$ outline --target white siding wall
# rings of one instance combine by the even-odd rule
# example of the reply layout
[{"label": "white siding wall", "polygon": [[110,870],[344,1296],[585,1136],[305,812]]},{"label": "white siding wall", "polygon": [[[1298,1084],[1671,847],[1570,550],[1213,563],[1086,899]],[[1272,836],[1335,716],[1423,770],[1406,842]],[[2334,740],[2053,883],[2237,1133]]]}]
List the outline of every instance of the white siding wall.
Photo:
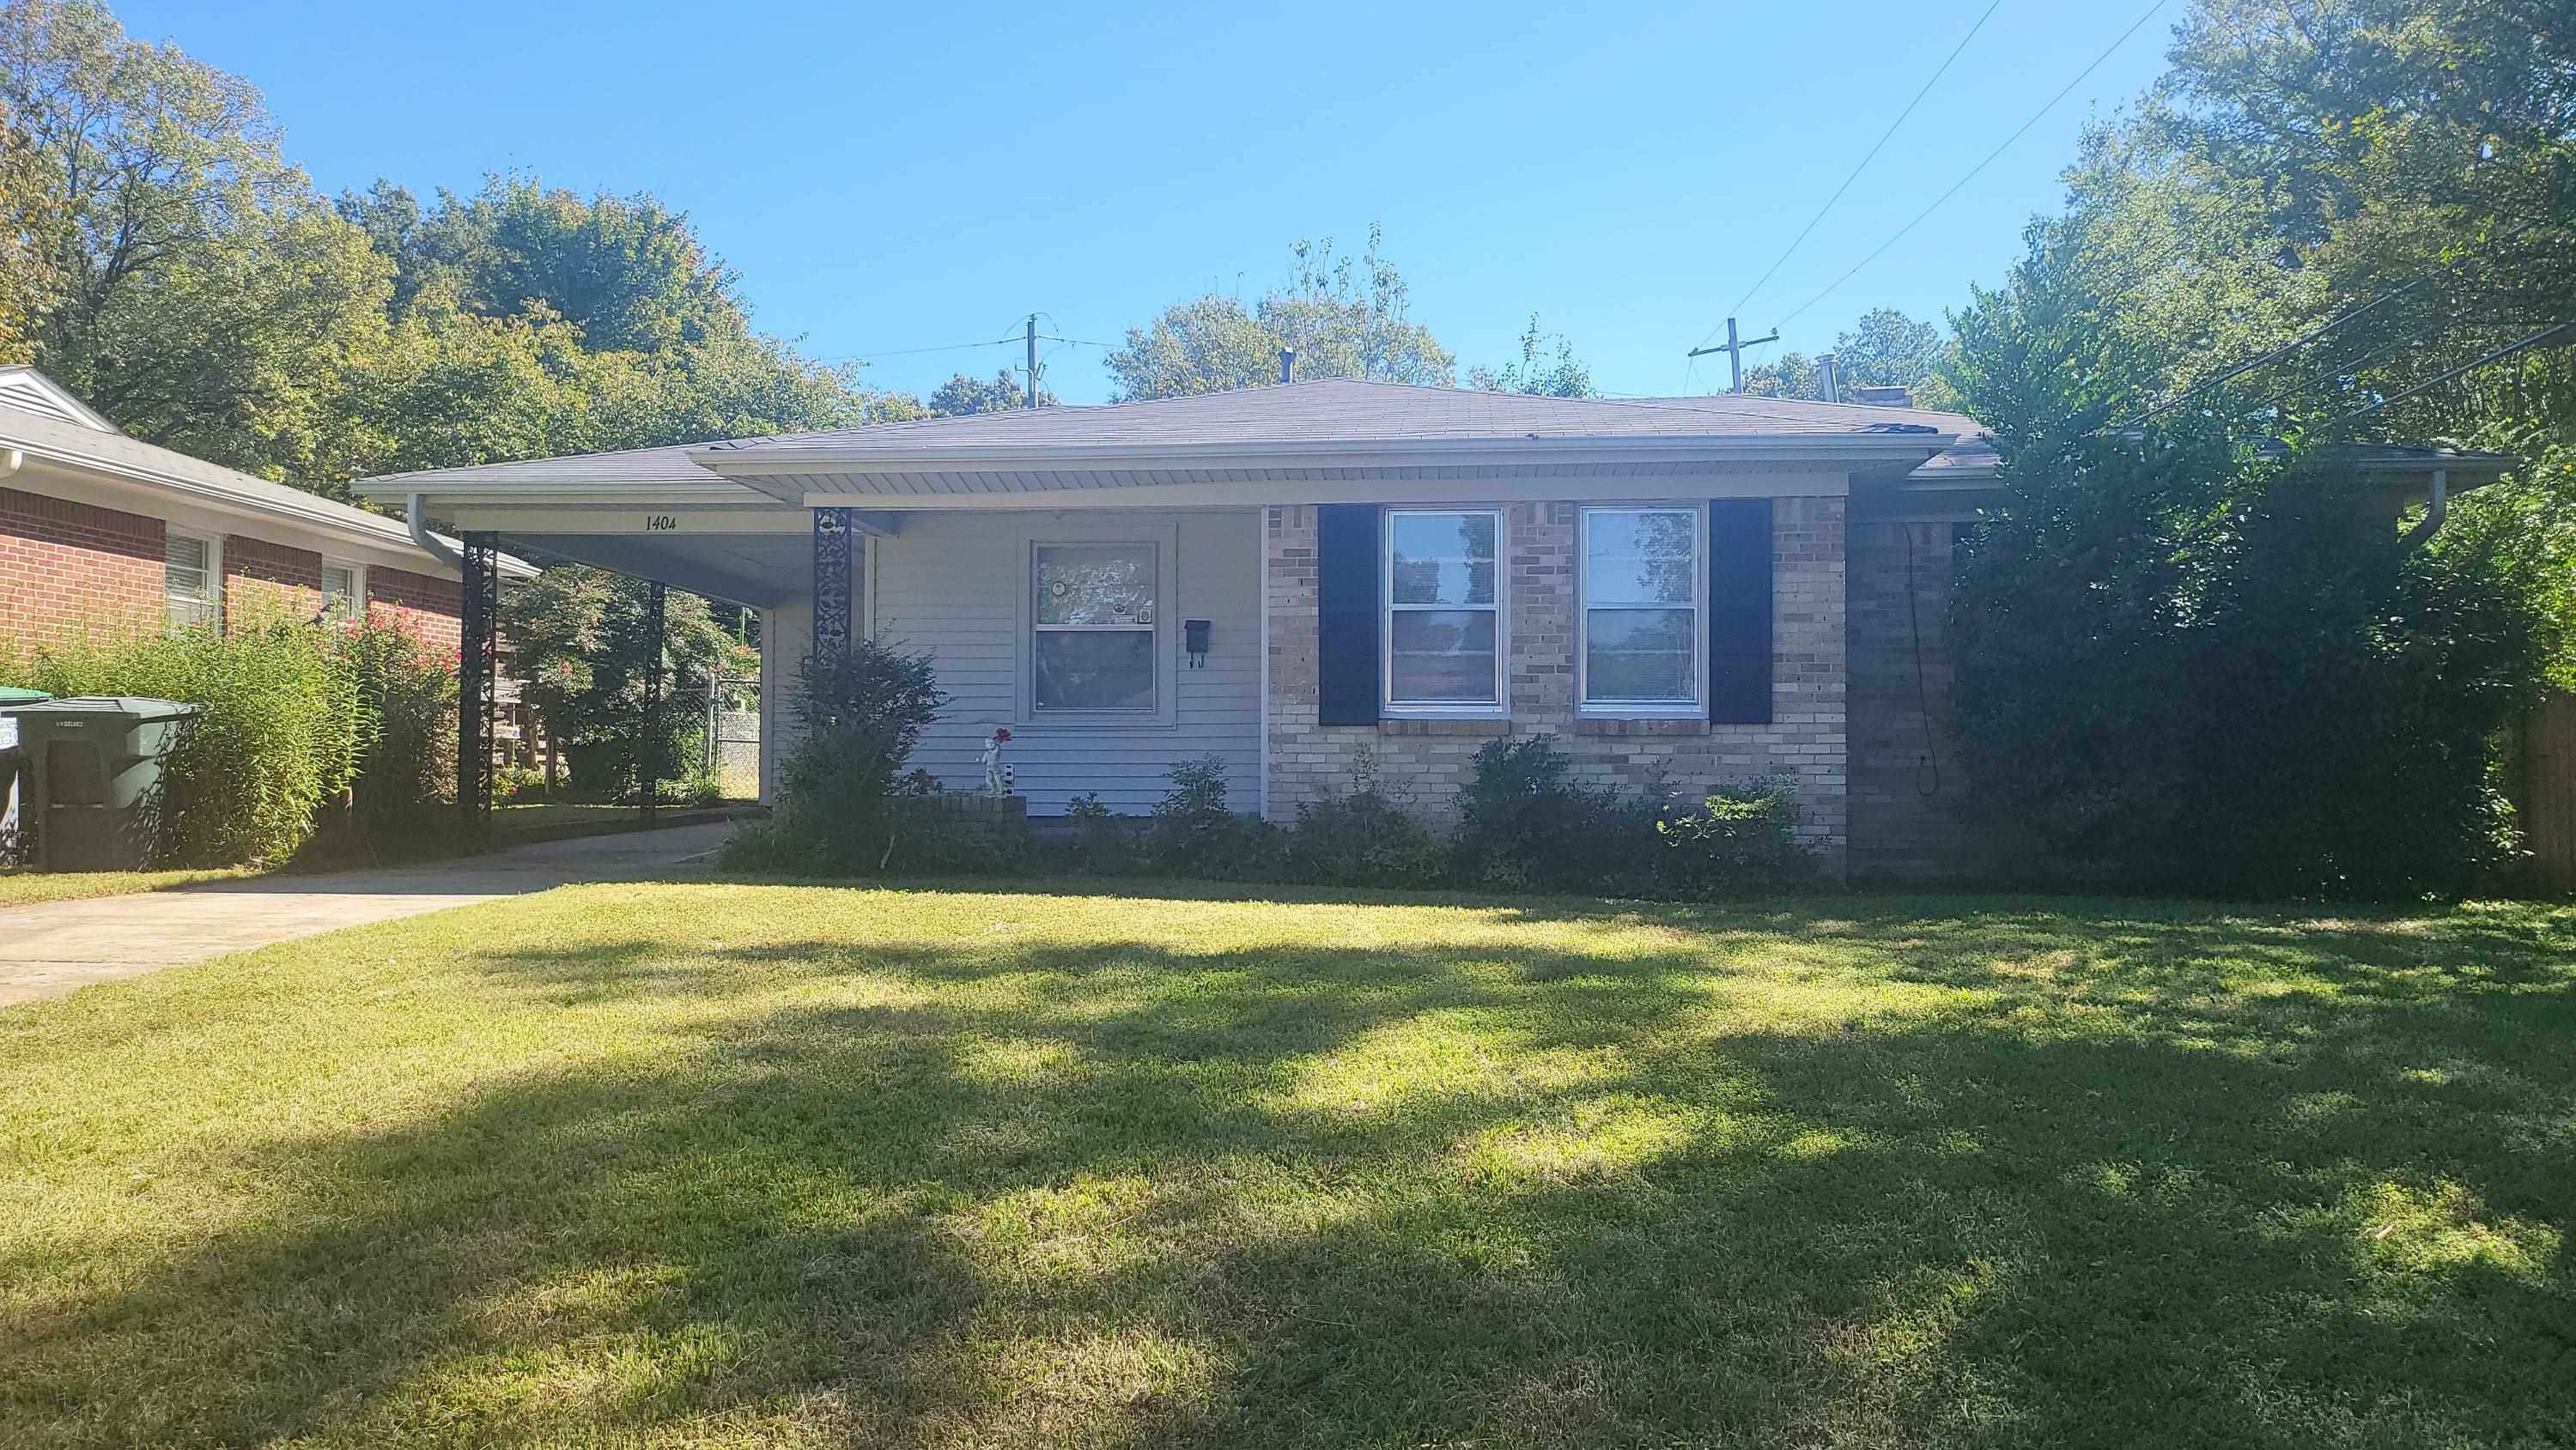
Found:
[{"label": "white siding wall", "polygon": [[[1093,791],[1116,813],[1143,814],[1162,798],[1174,763],[1213,753],[1226,761],[1234,809],[1253,812],[1259,797],[1259,531],[1256,511],[1014,512],[909,513],[897,537],[873,540],[863,590],[869,630],[881,641],[930,653],[950,702],[914,758],[952,790],[981,788],[980,750],[995,726],[1009,726],[1015,739],[1006,752],[1033,816],[1061,815],[1072,795]],[[1168,538],[1162,562],[1173,606],[1160,637],[1159,689],[1174,692],[1171,722],[1106,725],[1032,721],[1023,707],[1023,629],[1031,541],[1128,536]],[[1212,649],[1203,669],[1187,669],[1180,625],[1192,618],[1212,621]]]}]

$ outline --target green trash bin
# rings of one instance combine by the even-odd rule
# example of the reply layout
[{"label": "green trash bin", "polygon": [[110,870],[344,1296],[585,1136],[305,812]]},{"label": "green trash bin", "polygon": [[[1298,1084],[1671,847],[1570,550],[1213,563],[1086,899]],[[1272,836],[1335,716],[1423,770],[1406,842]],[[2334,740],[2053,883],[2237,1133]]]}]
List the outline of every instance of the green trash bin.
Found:
[{"label": "green trash bin", "polygon": [[20,748],[17,723],[6,713],[12,708],[53,698],[45,692],[15,687],[0,687],[0,862],[14,862],[19,858],[22,833],[21,804],[25,796],[25,754]]},{"label": "green trash bin", "polygon": [[2,708],[16,721],[23,751],[31,762],[33,783],[26,814],[36,838],[36,863],[42,869],[63,871],[140,869],[150,864],[149,822],[145,810],[161,778],[164,757],[187,718],[198,712],[195,705],[142,697],[78,697]]}]

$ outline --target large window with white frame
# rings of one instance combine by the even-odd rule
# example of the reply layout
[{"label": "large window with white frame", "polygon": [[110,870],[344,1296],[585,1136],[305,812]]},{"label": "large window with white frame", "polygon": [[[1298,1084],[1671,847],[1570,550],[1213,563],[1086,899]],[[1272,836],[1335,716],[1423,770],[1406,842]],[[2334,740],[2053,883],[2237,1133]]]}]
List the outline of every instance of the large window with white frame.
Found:
[{"label": "large window with white frame", "polygon": [[1151,714],[1157,710],[1159,549],[1154,543],[1087,542],[1035,543],[1032,548],[1031,710],[1041,716]]},{"label": "large window with white frame", "polygon": [[1701,508],[1682,506],[1587,507],[1581,511],[1582,602],[1578,648],[1579,697],[1585,710],[1608,714],[1694,714],[1704,697],[1706,618],[1705,516]]},{"label": "large window with white frame", "polygon": [[174,629],[213,625],[219,622],[220,594],[220,558],[217,544],[212,538],[169,532],[165,537],[165,596],[168,620]]},{"label": "large window with white frame", "polygon": [[1396,712],[1496,712],[1502,710],[1503,619],[1500,512],[1493,510],[1391,509],[1386,512],[1386,573],[1383,581],[1386,708]]}]

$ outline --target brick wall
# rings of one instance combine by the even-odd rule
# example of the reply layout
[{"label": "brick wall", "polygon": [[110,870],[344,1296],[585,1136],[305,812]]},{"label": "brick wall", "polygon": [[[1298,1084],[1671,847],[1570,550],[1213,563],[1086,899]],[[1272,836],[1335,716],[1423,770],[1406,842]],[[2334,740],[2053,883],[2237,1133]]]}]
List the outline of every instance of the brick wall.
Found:
[{"label": "brick wall", "polygon": [[441,657],[455,655],[461,644],[462,586],[457,582],[379,566],[366,570],[369,620],[376,624],[402,624],[412,629]]},{"label": "brick wall", "polygon": [[116,638],[159,625],[166,618],[163,565],[166,534],[161,520],[15,490],[0,489],[0,648],[59,640]]},{"label": "brick wall", "polygon": [[1350,788],[1364,761],[1374,766],[1380,781],[1432,816],[1447,816],[1456,790],[1472,774],[1467,760],[1488,740],[1505,735],[1556,735],[1584,780],[1688,793],[1726,779],[1782,772],[1797,777],[1804,817],[1800,832],[1839,872],[1846,838],[1844,692],[1844,505],[1840,497],[1779,498],[1774,508],[1774,716],[1769,725],[1712,725],[1703,720],[1578,720],[1574,697],[1576,504],[1522,502],[1505,508],[1510,720],[1391,720],[1375,726],[1323,727],[1317,724],[1316,510],[1308,505],[1265,509],[1266,586],[1269,614],[1271,807],[1282,820],[1320,793]]},{"label": "brick wall", "polygon": [[323,605],[320,589],[321,554],[280,545],[245,535],[227,534],[222,544],[224,618],[227,628],[251,628],[283,618],[303,620],[313,618]]},{"label": "brick wall", "polygon": [[1934,884],[2019,878],[2010,843],[1962,816],[1968,783],[1951,747],[1948,724],[1953,669],[1946,617],[1953,576],[1953,524],[1888,522],[1852,525],[1849,546],[1851,876],[1857,881]]}]

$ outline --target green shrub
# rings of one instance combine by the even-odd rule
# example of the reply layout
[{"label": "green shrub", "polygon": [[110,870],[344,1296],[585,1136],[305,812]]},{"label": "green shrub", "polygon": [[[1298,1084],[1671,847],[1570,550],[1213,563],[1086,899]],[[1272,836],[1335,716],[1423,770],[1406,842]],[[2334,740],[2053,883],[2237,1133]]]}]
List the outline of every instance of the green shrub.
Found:
[{"label": "green shrub", "polygon": [[1301,804],[1296,822],[1285,835],[1284,850],[1287,872],[1293,879],[1314,884],[1426,888],[1442,884],[1450,866],[1447,846],[1407,808],[1409,803],[1385,787],[1375,769],[1373,757],[1363,750],[1355,768],[1353,789]]},{"label": "green shrub", "polygon": [[458,685],[452,668],[407,627],[351,623],[328,635],[330,648],[348,672],[358,708],[358,763],[346,797],[325,802],[307,855],[335,860],[352,853],[366,859],[415,858],[452,849]]},{"label": "green shrub", "polygon": [[1655,895],[1664,893],[1663,876],[1672,866],[1653,830],[1662,806],[1656,796],[1581,786],[1571,779],[1572,761],[1548,736],[1489,741],[1470,758],[1475,773],[1458,795],[1460,818],[1454,841],[1454,871],[1462,884],[1494,889]]},{"label": "green shrub", "polygon": [[58,695],[123,695],[167,698],[199,705],[172,749],[152,816],[156,864],[176,867],[213,866],[282,859],[302,846],[315,829],[318,809],[349,787],[359,767],[362,743],[372,731],[354,668],[319,627],[282,621],[227,633],[195,628],[104,645],[72,644],[41,650],[18,666],[21,683]]},{"label": "green shrub", "polygon": [[1113,813],[1096,793],[1084,792],[1069,799],[1066,816],[1071,829],[1071,838],[1066,844],[1072,868],[1096,874],[1114,874],[1134,870],[1138,864],[1140,842],[1134,823]]},{"label": "green shrub", "polygon": [[840,661],[808,660],[801,671],[796,709],[802,737],[779,761],[778,811],[770,822],[738,833],[727,859],[743,867],[788,870],[817,875],[864,875],[891,869],[899,834],[920,818],[903,807],[900,776],[920,736],[945,701],[929,660],[873,641],[857,641]]},{"label": "green shrub", "polygon": [[1710,791],[1697,811],[1668,813],[1653,824],[1668,852],[1664,881],[1680,895],[1697,898],[1782,892],[1813,885],[1819,875],[1816,859],[1795,837],[1799,816],[1793,780],[1777,777],[1721,784]]},{"label": "green shrub", "polygon": [[1228,771],[1223,759],[1212,754],[1175,765],[1168,774],[1172,789],[1155,807],[1144,831],[1144,851],[1154,869],[1173,875],[1219,879],[1260,879],[1279,866],[1278,832],[1268,824],[1234,812],[1227,804]]}]

